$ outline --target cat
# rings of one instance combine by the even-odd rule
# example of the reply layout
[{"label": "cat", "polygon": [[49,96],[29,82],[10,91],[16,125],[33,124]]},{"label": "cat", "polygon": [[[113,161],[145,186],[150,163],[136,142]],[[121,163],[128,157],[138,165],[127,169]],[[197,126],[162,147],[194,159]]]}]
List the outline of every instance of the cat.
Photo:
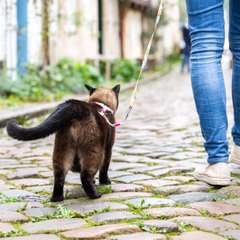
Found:
[{"label": "cat", "polygon": [[[94,183],[95,183],[94,176],[99,170],[99,182],[102,184],[111,184],[108,174],[108,170],[112,153],[112,149],[115,139],[116,129],[108,124],[104,117],[98,114],[103,108],[94,102],[102,103],[114,111],[115,114],[118,107],[118,97],[120,89],[120,84],[111,89],[99,88],[95,88],[85,85],[89,92],[90,96],[87,102],[72,99],[60,104],[43,123],[35,127],[25,128],[19,126],[17,120],[10,120],[7,125],[7,131],[10,137],[15,139],[24,141],[41,139],[55,133],[55,140],[52,160],[53,160],[54,183],[54,187],[51,199],[51,202],[63,201],[63,190],[65,177],[69,170],[80,173],[82,185],[89,198],[93,199],[101,197],[102,193],[95,188]],[[114,114],[110,111],[106,111],[105,115],[109,121],[114,124],[116,122]]]}]

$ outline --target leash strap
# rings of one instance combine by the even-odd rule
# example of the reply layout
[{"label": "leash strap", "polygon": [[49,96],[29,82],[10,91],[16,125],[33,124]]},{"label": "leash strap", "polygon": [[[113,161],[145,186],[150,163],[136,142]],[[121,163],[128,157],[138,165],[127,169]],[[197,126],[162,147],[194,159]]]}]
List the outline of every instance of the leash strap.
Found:
[{"label": "leash strap", "polygon": [[103,108],[101,112],[100,113],[99,111],[100,115],[104,116],[104,113],[108,110],[109,111],[114,115],[115,115],[114,111],[104,104],[102,103],[96,102],[94,103],[102,107]]},{"label": "leash strap", "polygon": [[[133,94],[129,105],[125,119],[120,123],[111,124],[104,114],[106,111],[106,110],[108,107],[103,104],[101,105],[98,103],[96,103],[104,108],[101,110],[103,111],[99,112],[107,121],[112,127],[116,127],[122,125],[127,119],[133,107],[136,97],[137,92],[138,90],[138,86],[139,80],[143,72],[147,62],[149,55],[153,39],[155,33],[159,23],[163,9],[164,5],[164,0],[161,0],[158,12],[156,19],[155,28],[150,40],[147,47],[143,60],[140,72],[137,80]],[[111,110],[112,112],[111,108],[109,111]]]}]

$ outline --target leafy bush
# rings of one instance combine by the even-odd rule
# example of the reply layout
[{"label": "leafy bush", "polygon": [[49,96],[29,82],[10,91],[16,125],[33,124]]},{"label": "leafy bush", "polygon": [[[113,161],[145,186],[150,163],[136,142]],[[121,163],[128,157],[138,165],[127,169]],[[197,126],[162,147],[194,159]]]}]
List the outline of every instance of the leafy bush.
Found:
[{"label": "leafy bush", "polygon": [[11,80],[11,78],[7,76],[6,72],[0,73],[0,90],[1,96],[13,96],[18,98],[24,101],[31,101],[50,100],[54,98],[58,98],[67,93],[76,93],[83,92],[84,88],[84,84],[88,84],[96,88],[98,85],[103,83],[104,79],[97,68],[94,67],[89,63],[82,65],[79,63],[75,64],[73,60],[69,59],[63,59],[55,66],[47,66],[45,71],[40,70],[36,65],[28,63],[26,66],[28,71],[23,75],[19,75],[16,81]]},{"label": "leafy bush", "polygon": [[[120,82],[128,82],[132,80],[132,79],[136,80],[138,77],[140,70],[141,65],[136,61],[123,59],[119,59],[115,65],[113,61],[111,64],[111,79],[113,79]],[[105,62],[100,62],[100,67],[102,74],[105,74],[106,69],[106,65]]]},{"label": "leafy bush", "polygon": [[115,80],[128,82],[133,79],[137,79],[140,71],[140,64],[135,61],[132,61],[124,59],[119,59],[117,63],[117,65],[116,69],[113,69],[112,76]]},{"label": "leafy bush", "polygon": [[[49,101],[53,99],[61,98],[64,94],[71,93],[79,93],[85,91],[84,83],[93,87],[97,87],[103,84],[105,80],[100,71],[89,62],[83,65],[79,63],[75,63],[73,60],[64,58],[65,59],[60,60],[56,66],[47,66],[44,72],[36,65],[28,63],[26,66],[27,72],[23,75],[18,75],[14,71],[12,76],[16,75],[15,79],[14,81],[10,74],[5,71],[0,71],[0,95],[4,101],[0,101],[1,108],[12,105],[17,101],[40,101],[45,100]],[[136,62],[128,60],[118,59],[116,66],[112,63],[111,70],[111,78],[119,82],[128,82],[132,79],[137,79],[140,69],[140,65]],[[101,63],[104,72],[105,63]]]},{"label": "leafy bush", "polygon": [[14,83],[15,82],[11,80],[7,74],[6,71],[0,71],[0,96],[8,95],[11,94],[11,88],[13,87]]}]

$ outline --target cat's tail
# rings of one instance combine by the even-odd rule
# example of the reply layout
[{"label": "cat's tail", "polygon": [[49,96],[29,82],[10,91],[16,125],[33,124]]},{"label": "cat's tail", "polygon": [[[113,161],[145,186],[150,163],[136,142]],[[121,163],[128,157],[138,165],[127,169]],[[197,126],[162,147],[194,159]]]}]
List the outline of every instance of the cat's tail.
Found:
[{"label": "cat's tail", "polygon": [[25,141],[30,140],[34,140],[44,138],[54,133],[58,130],[62,128],[67,125],[70,121],[76,117],[76,111],[73,109],[71,100],[68,101],[63,103],[59,105],[45,121],[39,125],[35,127],[27,128],[20,127],[17,120],[10,120],[7,125],[7,131],[9,136],[15,139]]}]

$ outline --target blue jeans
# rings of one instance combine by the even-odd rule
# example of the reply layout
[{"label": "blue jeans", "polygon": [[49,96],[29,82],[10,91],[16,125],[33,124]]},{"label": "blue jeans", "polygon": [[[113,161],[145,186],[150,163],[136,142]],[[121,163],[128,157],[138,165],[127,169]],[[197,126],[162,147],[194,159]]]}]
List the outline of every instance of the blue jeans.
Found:
[{"label": "blue jeans", "polygon": [[[224,0],[186,0],[191,40],[192,47],[191,58],[191,79],[195,102],[200,121],[201,130],[205,141],[204,146],[208,155],[208,162],[212,164],[222,162],[228,162],[228,141],[226,135],[228,125],[226,109],[226,94],[221,62],[223,51],[223,47],[225,38],[223,6]],[[229,30],[229,38],[230,50],[233,55],[233,64],[232,87],[234,114],[234,125],[232,129],[232,134],[234,142],[240,146],[240,0],[229,0],[229,18],[230,23]]]},{"label": "blue jeans", "polygon": [[187,71],[190,72],[190,62],[189,64],[190,60],[189,62],[190,56],[191,55],[185,55],[185,53],[182,60],[181,69],[181,73],[185,72],[184,71],[184,67],[186,63],[187,67]]}]

